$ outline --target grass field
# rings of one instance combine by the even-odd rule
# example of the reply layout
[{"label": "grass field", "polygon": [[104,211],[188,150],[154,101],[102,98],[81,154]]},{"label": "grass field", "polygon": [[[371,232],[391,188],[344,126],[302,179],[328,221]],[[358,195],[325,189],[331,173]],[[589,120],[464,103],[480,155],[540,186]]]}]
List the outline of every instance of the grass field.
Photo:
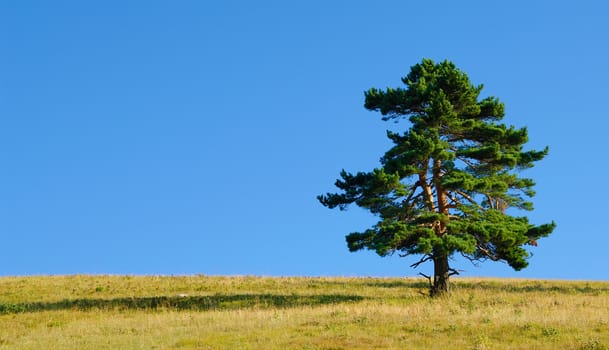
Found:
[{"label": "grass field", "polygon": [[349,278],[282,278],[183,276],[170,277],[138,276],[78,276],[8,277],[0,278],[0,349],[575,349],[582,350],[609,349],[609,282],[513,280],[489,279],[454,279],[452,296],[445,298],[431,299],[425,296],[428,281],[421,279]]}]

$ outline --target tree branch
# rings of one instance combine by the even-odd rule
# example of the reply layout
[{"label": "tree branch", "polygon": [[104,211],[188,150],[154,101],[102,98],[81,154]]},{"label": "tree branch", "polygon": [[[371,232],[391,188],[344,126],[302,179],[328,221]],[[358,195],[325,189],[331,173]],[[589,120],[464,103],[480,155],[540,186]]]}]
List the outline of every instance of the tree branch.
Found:
[{"label": "tree branch", "polygon": [[464,192],[459,190],[455,190],[456,194],[457,193],[467,200],[471,203],[475,205],[480,209],[482,210],[483,208],[470,196]]},{"label": "tree branch", "polygon": [[[480,258],[475,258],[471,257],[466,254],[461,252],[461,256],[465,258],[470,261],[473,265],[477,267],[481,265],[479,264],[481,260]],[[484,260],[486,260],[485,258]]]},{"label": "tree branch", "polygon": [[433,287],[433,284],[431,276],[429,276],[421,272],[418,274],[422,276],[425,278],[429,281],[430,289],[430,291]]},{"label": "tree branch", "polygon": [[480,244],[478,244],[477,247],[481,252],[491,260],[494,261],[498,261],[501,259],[498,257],[489,250],[490,249],[485,248]]},{"label": "tree branch", "polygon": [[410,189],[410,193],[407,198],[402,201],[402,203],[407,203],[411,201],[412,199],[416,198],[421,195],[422,195],[422,192],[418,194],[415,197],[416,189],[420,186],[421,186],[420,181],[417,181]]},{"label": "tree branch", "polygon": [[422,168],[419,174],[419,181],[422,188],[426,196],[426,200],[430,211],[436,212],[436,206],[435,206],[433,193],[431,187],[431,183],[428,183],[427,170],[428,172],[429,164],[425,163]]},{"label": "tree branch", "polygon": [[419,273],[419,275],[420,275],[428,280],[429,284],[429,292],[430,294],[426,294],[422,292],[419,293],[427,296],[431,295],[432,289],[433,291],[433,283],[431,277],[423,273]]},{"label": "tree branch", "polygon": [[459,272],[464,270],[457,270],[453,268],[449,268],[449,276],[458,275],[461,273]]},{"label": "tree branch", "polygon": [[455,158],[461,161],[467,165],[473,168],[476,167],[476,164],[470,161],[469,159],[457,156]]},{"label": "tree branch", "polygon": [[431,255],[425,255],[421,260],[409,266],[412,268],[418,268],[419,265],[425,262],[429,261],[433,259]]},{"label": "tree branch", "polygon": [[447,192],[447,194],[448,198],[452,201],[450,202],[455,203],[450,207],[454,208],[458,205],[462,204],[461,203],[461,201],[457,198],[451,195],[451,192]]}]

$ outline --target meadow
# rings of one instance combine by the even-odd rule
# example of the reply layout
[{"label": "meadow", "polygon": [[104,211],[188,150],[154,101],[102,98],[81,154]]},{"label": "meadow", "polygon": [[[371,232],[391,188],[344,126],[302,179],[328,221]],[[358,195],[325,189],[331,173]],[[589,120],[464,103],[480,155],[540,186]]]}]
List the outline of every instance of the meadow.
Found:
[{"label": "meadow", "polygon": [[177,276],[106,276],[73,275],[61,276],[0,277],[0,349],[336,349],[559,349],[592,350],[609,349],[609,282],[454,278],[452,296],[430,299],[427,295],[427,280],[415,278],[353,278]]}]

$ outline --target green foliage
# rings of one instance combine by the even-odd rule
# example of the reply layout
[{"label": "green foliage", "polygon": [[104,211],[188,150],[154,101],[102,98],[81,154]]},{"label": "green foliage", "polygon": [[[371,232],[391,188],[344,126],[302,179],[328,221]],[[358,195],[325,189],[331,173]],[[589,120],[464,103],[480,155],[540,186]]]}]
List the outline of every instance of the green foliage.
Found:
[{"label": "green foliage", "polygon": [[597,339],[590,339],[581,345],[578,349],[583,350],[605,350],[609,349],[609,348],[605,346]]},{"label": "green foliage", "polygon": [[403,255],[423,254],[422,261],[433,260],[459,253],[473,260],[505,261],[516,270],[526,267],[529,254],[526,245],[537,246],[537,240],[550,234],[555,226],[554,222],[535,226],[525,217],[512,216],[507,209],[533,210],[533,204],[527,199],[534,196],[534,180],[518,176],[520,171],[529,168],[548,154],[548,147],[540,151],[523,149],[528,139],[527,129],[501,123],[505,113],[504,104],[495,97],[480,98],[483,85],[473,85],[465,74],[449,61],[437,63],[425,58],[421,63],[414,65],[408,75],[402,79],[404,87],[381,90],[373,88],[365,93],[365,108],[381,113],[383,121],[408,119],[410,127],[402,133],[388,131],[387,136],[394,144],[381,158],[381,167],[368,172],[359,172],[354,175],[343,169],[335,185],[341,192],[317,196],[324,206],[343,209],[353,203],[379,217],[378,223],[365,231],[348,234],[346,239],[350,251],[370,249],[383,256],[398,252]]}]

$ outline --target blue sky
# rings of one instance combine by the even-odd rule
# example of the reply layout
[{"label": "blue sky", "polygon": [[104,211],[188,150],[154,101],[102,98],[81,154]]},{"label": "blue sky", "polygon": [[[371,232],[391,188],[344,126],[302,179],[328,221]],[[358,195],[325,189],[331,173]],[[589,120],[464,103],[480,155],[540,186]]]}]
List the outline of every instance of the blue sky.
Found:
[{"label": "blue sky", "polygon": [[412,276],[432,269],[428,264],[415,271],[408,266],[416,259],[380,258],[371,252],[349,253],[343,236],[374,224],[376,218],[355,207],[346,212],[327,210],[316,201],[316,195],[334,190],[333,184],[342,168],[352,172],[372,170],[390,144],[385,135],[386,128],[407,128],[407,124],[389,124],[363,108],[363,90],[399,86],[401,77],[423,58],[449,59],[466,72],[474,83],[484,83],[483,95],[497,95],[506,105],[505,123],[529,127],[530,148],[550,147],[550,155],[524,174],[536,179],[535,211],[528,214],[534,224],[556,220],[558,227],[550,238],[539,241],[529,268],[517,273],[504,264],[487,263],[477,267],[456,259],[454,267],[464,270],[463,275],[576,279],[609,279],[609,230],[605,221],[609,207],[607,182],[609,47],[609,5],[603,1],[517,1],[491,5],[484,1],[300,1],[0,1],[0,235],[4,251],[0,255],[0,275],[67,274],[198,274]]}]

